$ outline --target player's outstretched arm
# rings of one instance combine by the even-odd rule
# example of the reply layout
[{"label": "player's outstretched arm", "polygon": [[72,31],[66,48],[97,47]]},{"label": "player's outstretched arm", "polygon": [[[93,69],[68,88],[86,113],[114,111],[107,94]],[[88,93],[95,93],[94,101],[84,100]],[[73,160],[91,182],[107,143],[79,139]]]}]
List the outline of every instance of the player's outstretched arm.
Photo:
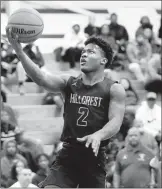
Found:
[{"label": "player's outstretched arm", "polygon": [[122,124],[125,111],[125,97],[126,97],[124,88],[123,87],[121,84],[116,83],[114,84],[113,84],[110,90],[110,102],[108,114],[109,122],[100,130],[95,133],[100,135],[99,136],[101,137],[101,141],[111,138],[114,135],[119,131]]},{"label": "player's outstretched arm", "polygon": [[49,74],[49,73],[44,72],[39,68],[37,66],[23,51],[21,44],[18,41],[18,36],[11,31],[11,28],[7,27],[6,30],[7,35],[8,39],[16,53],[22,64],[26,72],[29,76],[35,83],[43,87],[47,90],[53,92],[61,92],[64,88],[69,77],[68,75],[61,76]]}]

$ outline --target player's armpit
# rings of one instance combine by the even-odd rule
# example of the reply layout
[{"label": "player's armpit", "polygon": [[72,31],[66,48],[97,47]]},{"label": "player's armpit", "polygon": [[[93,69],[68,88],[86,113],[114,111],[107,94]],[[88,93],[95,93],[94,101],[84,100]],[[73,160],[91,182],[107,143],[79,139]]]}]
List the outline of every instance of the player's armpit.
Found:
[{"label": "player's armpit", "polygon": [[66,74],[63,75],[62,73],[62,75],[57,73],[56,74],[52,74],[46,71],[42,70],[43,78],[40,85],[43,87],[47,90],[53,92],[61,92],[65,89],[67,82],[70,77],[70,75]]}]

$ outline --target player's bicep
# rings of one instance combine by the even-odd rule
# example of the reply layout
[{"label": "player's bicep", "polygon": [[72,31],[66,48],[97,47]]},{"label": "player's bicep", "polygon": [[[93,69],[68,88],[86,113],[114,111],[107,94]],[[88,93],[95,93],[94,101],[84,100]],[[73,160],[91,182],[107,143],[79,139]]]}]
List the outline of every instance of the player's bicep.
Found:
[{"label": "player's bicep", "polygon": [[56,73],[58,74],[53,74],[53,75],[50,73],[46,71],[42,70],[43,76],[42,84],[41,85],[47,90],[53,92],[60,92],[64,91],[65,88],[68,80],[70,76],[68,75],[63,75]]},{"label": "player's bicep", "polygon": [[122,85],[116,83],[114,84],[113,84],[110,90],[110,102],[109,106],[108,115],[109,120],[115,119],[118,123],[119,125],[122,124],[123,119],[125,111],[125,100],[126,96],[124,88],[123,89]]}]

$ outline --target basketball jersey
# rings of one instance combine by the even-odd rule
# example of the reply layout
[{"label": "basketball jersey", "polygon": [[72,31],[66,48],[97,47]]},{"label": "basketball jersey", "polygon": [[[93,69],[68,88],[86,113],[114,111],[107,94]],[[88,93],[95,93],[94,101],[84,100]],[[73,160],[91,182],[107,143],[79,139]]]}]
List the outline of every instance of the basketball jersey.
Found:
[{"label": "basketball jersey", "polygon": [[[92,86],[86,85],[83,84],[81,76],[77,76],[79,77],[70,77],[68,81],[64,91],[65,95],[64,114],[64,126],[61,138],[62,141],[67,141],[70,139],[74,139],[86,136],[94,133],[99,130],[103,128],[108,121],[108,112],[110,100],[110,91],[111,85],[115,82],[105,77],[103,81],[97,83]],[[106,145],[108,141],[104,141],[103,140],[102,145]]]}]

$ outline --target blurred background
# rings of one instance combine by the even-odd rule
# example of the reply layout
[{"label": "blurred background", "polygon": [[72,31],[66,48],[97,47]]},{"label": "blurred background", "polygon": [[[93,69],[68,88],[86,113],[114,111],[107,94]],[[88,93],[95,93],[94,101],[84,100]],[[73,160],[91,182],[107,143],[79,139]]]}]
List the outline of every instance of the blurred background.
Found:
[{"label": "blurred background", "polygon": [[[50,93],[35,84],[26,74],[21,64],[12,48],[6,38],[5,28],[7,24],[9,16],[16,10],[20,8],[34,8],[40,13],[44,22],[44,30],[41,38],[33,43],[23,45],[24,50],[29,57],[44,71],[58,74],[65,72],[75,76],[79,75],[79,60],[81,52],[84,46],[84,41],[91,36],[99,36],[109,42],[114,51],[114,59],[113,64],[109,67],[105,68],[105,76],[112,79],[120,81],[126,91],[126,111],[122,126],[119,133],[111,139],[109,146],[107,146],[107,173],[106,186],[111,188],[112,182],[113,168],[117,153],[124,147],[128,131],[131,127],[140,127],[142,134],[144,131],[148,137],[142,140],[144,145],[148,146],[155,154],[159,154],[160,150],[161,140],[161,66],[161,1],[74,1],[1,1],[1,108],[1,156],[2,154],[1,166],[7,164],[2,170],[2,183],[3,187],[9,187],[19,179],[13,175],[18,174],[16,167],[28,167],[32,170],[33,176],[32,182],[36,185],[43,180],[46,174],[40,178],[38,172],[43,169],[41,163],[46,161],[45,166],[48,169],[60,149],[62,144],[59,139],[63,126],[63,108],[64,99],[62,95]],[[13,161],[7,161],[8,154],[13,154]],[[14,150],[10,150],[11,143],[15,146]]]}]

